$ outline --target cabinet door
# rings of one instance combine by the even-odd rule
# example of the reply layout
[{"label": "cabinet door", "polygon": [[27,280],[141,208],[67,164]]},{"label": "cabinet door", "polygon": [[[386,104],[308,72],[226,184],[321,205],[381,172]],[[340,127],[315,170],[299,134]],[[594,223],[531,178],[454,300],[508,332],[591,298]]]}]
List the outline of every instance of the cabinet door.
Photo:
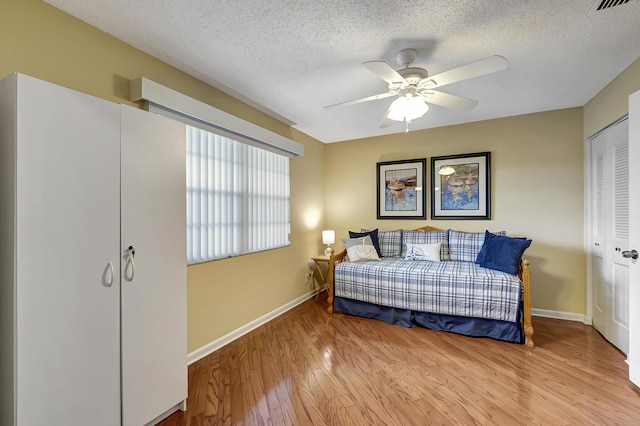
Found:
[{"label": "cabinet door", "polygon": [[114,425],[120,423],[119,298],[119,140],[119,107],[115,104],[18,74],[17,99],[17,223],[16,340],[17,420],[19,425]]},{"label": "cabinet door", "polygon": [[[183,124],[139,110],[124,106],[121,110],[122,144],[121,198],[122,208],[121,228],[123,261],[122,302],[123,424],[139,426],[147,423],[183,401],[187,396],[186,288],[186,167],[185,129]],[[130,245],[136,250],[132,265],[129,261],[127,249]]]}]

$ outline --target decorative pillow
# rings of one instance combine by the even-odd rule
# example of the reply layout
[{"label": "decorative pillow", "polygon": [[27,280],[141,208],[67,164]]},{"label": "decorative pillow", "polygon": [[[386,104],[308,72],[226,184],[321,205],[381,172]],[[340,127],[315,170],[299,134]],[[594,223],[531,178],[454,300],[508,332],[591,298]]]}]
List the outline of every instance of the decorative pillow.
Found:
[{"label": "decorative pillow", "polygon": [[[451,261],[464,261],[475,262],[483,245],[485,237],[485,233],[483,232],[474,233],[470,232],[462,232],[451,230],[449,230],[449,256]],[[495,235],[506,236],[506,231],[502,231],[495,233]]]},{"label": "decorative pillow", "polygon": [[405,260],[424,260],[440,262],[441,250],[441,243],[425,244],[416,244],[406,243],[406,253]]},{"label": "decorative pillow", "polygon": [[402,242],[403,249],[400,257],[406,257],[407,251],[406,244],[430,244],[441,243],[440,252],[440,260],[449,260],[449,246],[448,231],[446,230],[430,231],[416,231],[402,230]]},{"label": "decorative pillow", "polygon": [[[402,230],[396,230],[394,231],[379,231],[378,235],[380,251],[380,257],[387,258],[385,257],[390,257],[394,258],[401,257],[402,241]],[[369,230],[363,228],[360,232],[369,232]]]},{"label": "decorative pillow", "polygon": [[[490,231],[485,231],[485,239],[482,247],[475,261],[476,264],[481,264],[483,263],[486,256],[487,251],[489,250],[489,246],[487,244],[487,235],[497,236],[501,236],[502,235],[498,235],[488,232]],[[525,240],[528,238],[520,237],[510,237],[521,240]]]},{"label": "decorative pillow", "polygon": [[481,251],[482,255],[477,257],[481,258],[477,262],[480,266],[505,272],[513,275],[517,275],[519,266],[524,252],[531,244],[532,240],[524,238],[513,238],[505,236],[495,235],[486,230],[483,246]]},{"label": "decorative pillow", "polygon": [[350,262],[354,262],[374,260],[380,260],[374,247],[370,236],[363,237],[352,239],[342,239],[347,251],[347,253]]},{"label": "decorative pillow", "polygon": [[349,237],[352,238],[357,238],[361,237],[370,236],[373,244],[379,257],[382,257],[382,255],[380,247],[378,233],[378,229],[373,230],[365,232],[357,232],[349,231]]}]

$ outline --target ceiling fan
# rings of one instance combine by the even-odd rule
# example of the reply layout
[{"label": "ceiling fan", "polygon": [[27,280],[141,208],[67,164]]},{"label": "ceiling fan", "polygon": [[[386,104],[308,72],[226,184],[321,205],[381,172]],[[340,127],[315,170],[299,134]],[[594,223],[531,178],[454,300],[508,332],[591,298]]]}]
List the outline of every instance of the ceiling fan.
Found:
[{"label": "ceiling fan", "polygon": [[413,49],[403,49],[396,55],[396,59],[399,64],[404,65],[403,69],[395,70],[385,61],[369,61],[361,64],[388,83],[388,92],[331,105],[324,107],[329,108],[352,105],[364,102],[397,96],[385,114],[379,128],[389,127],[394,121],[403,121],[407,123],[407,129],[412,120],[423,116],[429,109],[428,104],[435,104],[446,108],[460,110],[469,110],[477,105],[477,101],[435,90],[446,85],[506,69],[509,64],[504,57],[496,55],[430,76],[425,69],[409,66],[417,58],[417,51]]}]

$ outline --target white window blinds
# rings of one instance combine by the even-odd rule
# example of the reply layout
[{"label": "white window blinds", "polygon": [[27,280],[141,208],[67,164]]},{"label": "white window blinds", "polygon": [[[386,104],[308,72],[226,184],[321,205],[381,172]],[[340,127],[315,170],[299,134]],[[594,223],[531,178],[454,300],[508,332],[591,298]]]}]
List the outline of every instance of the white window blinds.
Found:
[{"label": "white window blinds", "polygon": [[304,146],[294,141],[145,78],[130,81],[130,101],[144,101],[149,111],[169,117],[187,124],[187,259],[190,264],[270,249],[289,245],[290,220],[289,215],[289,159],[304,155]]},{"label": "white window blinds", "polygon": [[289,205],[290,194],[289,175],[289,158],[281,155],[252,146],[191,126],[187,126],[187,259],[190,264],[270,249],[289,245],[290,220]]}]

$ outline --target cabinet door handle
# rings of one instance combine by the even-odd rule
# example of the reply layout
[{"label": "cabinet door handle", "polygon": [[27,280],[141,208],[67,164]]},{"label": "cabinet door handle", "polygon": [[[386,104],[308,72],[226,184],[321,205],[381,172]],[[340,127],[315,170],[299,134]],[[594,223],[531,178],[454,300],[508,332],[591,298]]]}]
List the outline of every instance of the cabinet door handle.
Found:
[{"label": "cabinet door handle", "polygon": [[113,285],[114,275],[114,269],[111,261],[109,261],[103,273],[103,282],[106,287],[110,287]]},{"label": "cabinet door handle", "polygon": [[134,256],[130,253],[126,256],[127,258],[124,269],[124,277],[126,281],[131,282],[133,281],[135,275],[135,271]]}]

